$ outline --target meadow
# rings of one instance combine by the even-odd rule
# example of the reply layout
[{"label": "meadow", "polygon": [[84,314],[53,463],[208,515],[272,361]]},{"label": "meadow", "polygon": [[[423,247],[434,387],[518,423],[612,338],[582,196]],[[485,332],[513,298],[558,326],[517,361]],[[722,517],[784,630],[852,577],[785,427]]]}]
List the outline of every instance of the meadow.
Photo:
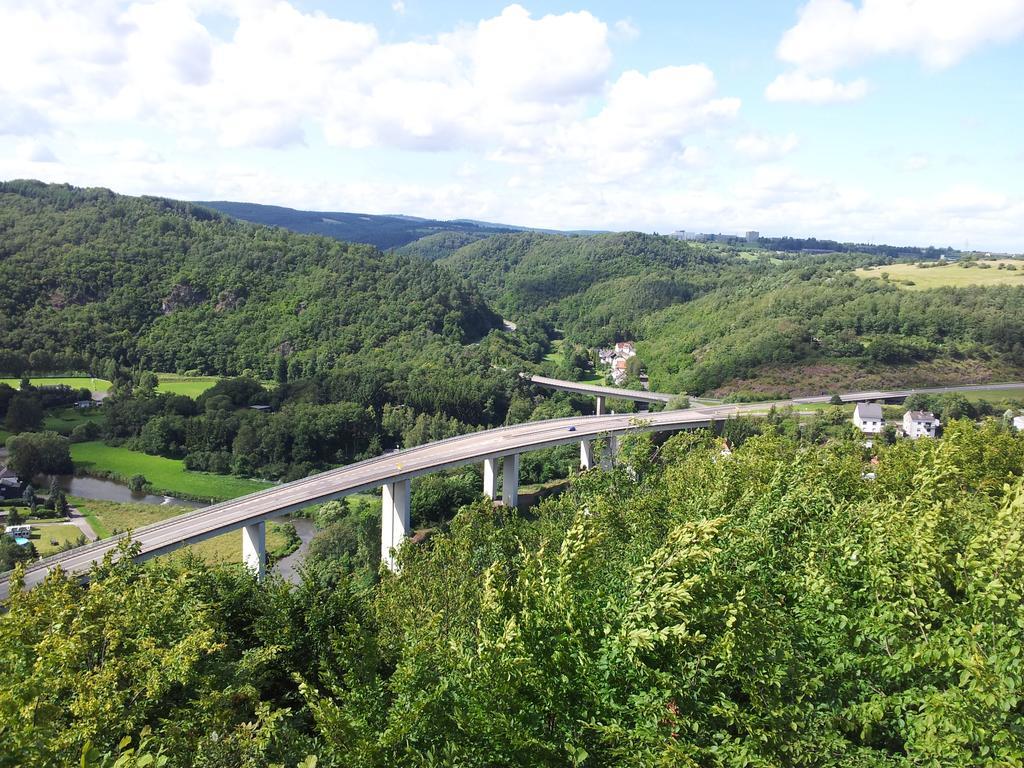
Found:
[{"label": "meadow", "polygon": [[80,409],[71,407],[50,410],[46,413],[43,424],[43,429],[54,431],[68,436],[76,426],[89,422],[99,422],[103,419],[99,408]]},{"label": "meadow", "polygon": [[[56,376],[52,377],[33,377],[29,379],[31,385],[36,387],[66,385],[74,389],[86,388],[95,393],[107,393],[112,386],[111,382],[104,379],[85,376]],[[4,383],[16,389],[20,388],[20,379],[13,377],[0,378],[0,383]]]},{"label": "meadow", "polygon": [[[1024,261],[1008,259],[971,262],[976,266],[966,267],[959,262],[921,268],[915,263],[905,263],[863,268],[857,270],[853,273],[860,277],[870,279],[883,279],[881,274],[886,273],[890,282],[899,287],[912,290],[924,290],[942,287],[1016,285],[1024,285]],[[1005,266],[1014,266],[1016,270],[1007,270]],[[982,263],[989,268],[979,267]],[[1004,265],[1003,269],[998,268],[1000,264]]]},{"label": "meadow", "polygon": [[188,396],[194,399],[216,384],[221,378],[213,376],[188,376],[165,373],[159,373],[157,391],[161,393],[169,393]]},{"label": "meadow", "polygon": [[78,470],[100,477],[109,477],[125,482],[136,475],[143,475],[154,492],[209,502],[231,499],[270,487],[273,483],[230,476],[188,471],[181,460],[149,455],[119,447],[108,446],[99,441],[89,441],[71,445],[72,458]]},{"label": "meadow", "polygon": [[[57,524],[40,527],[34,527],[30,538],[40,556],[44,557],[59,551],[66,545],[78,541],[82,533],[76,525],[70,524]],[[39,521],[31,520],[30,522],[34,524]],[[51,541],[57,541],[55,546]]]},{"label": "meadow", "polygon": [[[72,497],[68,500],[84,515],[99,538],[107,538],[119,532],[139,528],[187,512],[182,507],[114,502]],[[191,552],[209,564],[236,563],[241,561],[241,533],[235,531],[184,548],[164,557],[179,557],[185,552]],[[279,523],[269,522],[267,528],[267,551],[273,553],[283,548],[288,540]],[[73,526],[60,526],[73,528],[76,537],[79,531]],[[45,538],[45,533],[53,528],[43,529]],[[36,541],[37,549],[41,542]]]}]

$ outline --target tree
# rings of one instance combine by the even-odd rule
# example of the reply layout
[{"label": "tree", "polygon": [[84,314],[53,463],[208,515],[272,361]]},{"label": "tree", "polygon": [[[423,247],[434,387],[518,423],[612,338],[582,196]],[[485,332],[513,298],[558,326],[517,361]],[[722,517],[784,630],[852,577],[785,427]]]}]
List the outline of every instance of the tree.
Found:
[{"label": "tree", "polygon": [[14,433],[38,429],[42,424],[44,415],[40,401],[33,393],[19,392],[10,399],[5,420],[5,425],[7,430]]},{"label": "tree", "polygon": [[31,514],[34,514],[36,510],[36,492],[34,487],[30,482],[25,485],[23,491],[22,498],[29,507]]},{"label": "tree", "polygon": [[691,407],[690,398],[686,395],[676,395],[667,403],[666,408],[668,410],[683,410]]},{"label": "tree", "polygon": [[159,382],[157,375],[150,371],[144,371],[139,375],[138,386],[143,395],[150,395],[155,392]]},{"label": "tree", "polygon": [[18,434],[8,439],[7,448],[10,454],[9,466],[15,471],[22,480],[27,481],[39,474],[67,474],[73,470],[68,439],[54,432],[29,433]]},{"label": "tree", "polygon": [[843,400],[839,394],[833,394],[829,401],[830,405],[839,406],[843,405]]}]

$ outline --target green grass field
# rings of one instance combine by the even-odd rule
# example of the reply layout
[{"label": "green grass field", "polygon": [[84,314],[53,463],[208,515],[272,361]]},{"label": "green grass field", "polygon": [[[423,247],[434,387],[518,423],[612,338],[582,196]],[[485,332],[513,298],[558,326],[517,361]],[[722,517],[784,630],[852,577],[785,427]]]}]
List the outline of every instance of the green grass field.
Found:
[{"label": "green grass field", "polygon": [[[188,511],[181,507],[113,502],[72,497],[68,500],[84,515],[100,538],[107,538],[117,532],[136,529]],[[209,564],[234,563],[241,561],[241,532],[232,532],[185,548],[166,557],[179,557],[181,552],[190,551]],[[284,545],[286,539],[276,523],[270,522],[267,529],[267,551],[272,551]],[[75,535],[71,539],[77,538],[78,529],[73,526],[60,526],[73,528]],[[41,542],[35,541],[37,549]]]},{"label": "green grass field", "polygon": [[[77,526],[70,524],[55,524],[32,529],[31,540],[40,556],[45,556],[55,553],[68,543],[76,542],[82,534]],[[57,541],[55,546],[51,541]]]},{"label": "green grass field", "polygon": [[55,431],[61,434],[68,435],[77,425],[92,421],[99,421],[102,417],[98,408],[86,409],[72,408],[57,409],[47,412],[44,421],[44,429]]},{"label": "green grass field", "polygon": [[[84,376],[63,377],[30,377],[30,383],[34,386],[55,386],[63,384],[76,389],[85,387],[93,392],[107,392],[112,385],[108,380]],[[5,383],[15,388],[20,388],[20,378],[0,378],[0,383]]]},{"label": "green grass field", "polygon": [[171,393],[196,398],[219,381],[221,377],[207,376],[186,376],[175,374],[159,373],[157,391],[163,393]]},{"label": "green grass field", "polygon": [[1007,403],[1011,404],[1018,403],[1024,404],[1024,389],[1007,390],[1005,389],[983,389],[981,390],[968,391],[961,393],[970,401],[976,402],[1003,403]]},{"label": "green grass field", "polygon": [[[858,269],[853,273],[860,277],[871,279],[881,279],[882,272],[888,274],[890,282],[899,287],[912,290],[923,290],[940,287],[1015,285],[1024,285],[1024,260],[993,260],[980,262],[991,266],[987,270],[976,266],[965,268],[956,263],[946,264],[921,269],[915,264],[896,264]],[[999,263],[1016,266],[1016,271],[998,269]],[[914,285],[908,285],[905,281],[911,281]]]},{"label": "green grass field", "polygon": [[71,448],[72,458],[77,468],[99,475],[111,475],[123,481],[127,480],[136,475],[143,475],[154,490],[160,493],[206,501],[223,501],[267,488],[273,484],[267,482],[186,470],[182,461],[144,454],[119,447],[108,446],[98,441],[72,444]]}]

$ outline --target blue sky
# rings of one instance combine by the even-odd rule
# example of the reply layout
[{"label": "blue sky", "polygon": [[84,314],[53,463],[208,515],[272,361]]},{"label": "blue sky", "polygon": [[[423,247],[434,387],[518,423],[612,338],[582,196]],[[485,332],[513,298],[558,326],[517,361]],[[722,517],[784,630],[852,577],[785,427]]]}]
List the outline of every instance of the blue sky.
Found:
[{"label": "blue sky", "polygon": [[1024,86],[1024,0],[813,0],[809,2],[557,3],[427,2],[308,2],[304,0],[54,0],[48,3],[7,0],[0,37],[0,178],[28,177],[190,199],[232,199],[320,209],[475,218],[554,228],[744,231],[1024,252]]}]

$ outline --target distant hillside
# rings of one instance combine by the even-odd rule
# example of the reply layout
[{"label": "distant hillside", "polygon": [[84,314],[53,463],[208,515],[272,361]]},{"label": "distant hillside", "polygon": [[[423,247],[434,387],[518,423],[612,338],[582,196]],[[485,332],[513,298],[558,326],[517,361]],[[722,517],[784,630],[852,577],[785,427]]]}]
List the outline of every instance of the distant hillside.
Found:
[{"label": "distant hillside", "polygon": [[199,370],[212,374],[236,374],[248,369],[261,376],[272,375],[281,356],[302,362],[312,370],[329,370],[345,360],[365,359],[372,350],[388,350],[391,358],[410,361],[434,343],[455,347],[500,326],[500,319],[471,285],[445,271],[406,256],[383,254],[373,247],[241,223],[193,204],[149,197],[127,197],[104,190],[18,181],[0,184],[0,327],[4,355],[39,357],[32,367],[45,369],[42,354],[86,362],[91,357],[112,358],[123,364],[167,371]]},{"label": "distant hillside", "polygon": [[436,233],[462,233],[482,237],[498,233],[518,231],[518,227],[461,220],[445,221],[398,215],[377,215],[343,212],[304,211],[283,207],[250,203],[223,201],[202,201],[195,204],[208,207],[238,219],[264,225],[284,228],[299,233],[324,235],[338,240],[370,244],[384,250],[396,248]]},{"label": "distant hillside", "polygon": [[477,232],[443,231],[428,235],[398,248],[396,252],[403,255],[416,256],[433,262],[448,257],[461,248],[472,243],[493,235],[489,233]]},{"label": "distant hillside", "polygon": [[643,318],[653,311],[685,301],[702,292],[711,281],[716,284],[723,267],[737,259],[728,247],[683,242],[662,236],[630,232],[580,236],[522,233],[496,235],[467,245],[438,262],[471,281],[505,317],[518,319],[535,314],[569,331],[576,339],[597,344],[617,337],[634,337]]},{"label": "distant hillside", "polygon": [[875,253],[794,254],[781,259],[767,252],[754,256],[742,246],[687,242],[635,232],[573,237],[530,233],[501,234],[466,245],[438,263],[469,279],[504,316],[521,322],[536,317],[565,330],[571,340],[592,346],[626,338],[640,340],[639,355],[656,390],[727,395],[741,392],[762,397],[898,385],[920,386],[1020,378],[1024,372],[1024,287],[959,288],[907,291],[883,281],[857,279],[850,270],[886,260]]}]

